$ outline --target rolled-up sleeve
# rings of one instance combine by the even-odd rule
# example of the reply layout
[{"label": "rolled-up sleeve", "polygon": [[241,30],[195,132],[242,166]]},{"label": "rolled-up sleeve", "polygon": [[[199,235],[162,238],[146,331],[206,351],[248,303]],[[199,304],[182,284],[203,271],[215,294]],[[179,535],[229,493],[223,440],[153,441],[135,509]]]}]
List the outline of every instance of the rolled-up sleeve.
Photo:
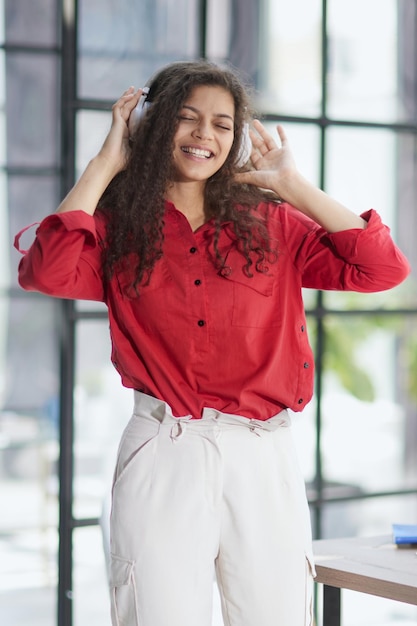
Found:
[{"label": "rolled-up sleeve", "polygon": [[294,259],[295,264],[302,275],[302,283],[304,287],[317,289],[365,292],[377,292],[392,288],[403,282],[410,272],[410,266],[407,259],[395,243],[388,228],[382,221],[378,213],[372,209],[362,214],[367,224],[365,229],[350,229],[330,234],[292,209],[284,211],[282,219],[283,228],[287,235],[287,241]]},{"label": "rolled-up sleeve", "polygon": [[392,288],[404,281],[410,272],[410,265],[405,256],[392,239],[389,227],[384,224],[376,211],[371,210],[361,215],[368,222],[365,229],[343,231],[329,235],[337,253],[347,262],[341,277],[343,282],[343,289],[362,291],[380,291]]},{"label": "rolled-up sleeve", "polygon": [[14,246],[24,254],[19,264],[18,277],[19,284],[26,290],[36,291],[49,295],[63,298],[96,300],[102,301],[104,296],[101,263],[101,247],[99,243],[99,231],[104,232],[104,225],[101,219],[89,215],[83,211],[73,211],[50,215],[42,221],[37,229],[35,239],[28,251],[20,250],[18,236]]}]

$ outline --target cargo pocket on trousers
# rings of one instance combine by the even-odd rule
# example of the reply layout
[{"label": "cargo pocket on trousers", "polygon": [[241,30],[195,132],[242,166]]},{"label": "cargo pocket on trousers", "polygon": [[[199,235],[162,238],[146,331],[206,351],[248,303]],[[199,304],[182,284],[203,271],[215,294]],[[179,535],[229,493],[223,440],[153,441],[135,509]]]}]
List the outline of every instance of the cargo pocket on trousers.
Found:
[{"label": "cargo pocket on trousers", "polygon": [[135,566],[135,562],[110,554],[110,566],[109,579],[111,603],[111,616],[113,626],[139,626],[138,607],[138,603],[134,573]]},{"label": "cargo pocket on trousers", "polygon": [[305,585],[305,626],[314,626],[314,607],[313,603],[314,583],[314,578],[316,574],[314,562],[312,554],[306,553],[306,562]]}]

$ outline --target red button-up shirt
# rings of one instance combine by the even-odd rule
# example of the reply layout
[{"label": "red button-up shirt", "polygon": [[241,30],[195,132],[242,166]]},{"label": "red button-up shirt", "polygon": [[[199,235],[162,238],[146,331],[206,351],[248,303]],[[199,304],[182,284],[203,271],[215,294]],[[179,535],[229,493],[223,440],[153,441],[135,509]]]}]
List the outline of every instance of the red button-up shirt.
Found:
[{"label": "red button-up shirt", "polygon": [[156,264],[149,284],[140,288],[140,298],[129,290],[132,277],[118,272],[107,285],[102,277],[100,240],[104,237],[105,223],[102,215],[91,216],[82,211],[73,211],[49,216],[41,222],[34,242],[19,264],[19,281],[22,288],[64,298],[104,301],[108,307],[112,345],[112,360],[125,386],[143,391],[168,403],[176,416],[200,417],[205,406],[225,412],[265,420],[287,407],[300,412],[311,398],[313,389],[313,356],[308,340],[301,288],[370,292],[388,289],[403,281],[409,271],[408,262],[392,241],[388,229],[373,209],[362,216],[368,221],[366,230],[355,229],[329,234],[289,205],[271,203],[259,207],[270,214],[269,227],[271,236],[278,241],[278,261],[270,265],[266,274],[253,271],[253,277],[246,276],[242,269],[245,260],[236,248],[230,225],[224,224],[219,243],[229,271],[222,274],[215,268],[212,255],[214,227],[211,220],[193,232],[186,218],[169,203],[166,208],[163,256]]}]

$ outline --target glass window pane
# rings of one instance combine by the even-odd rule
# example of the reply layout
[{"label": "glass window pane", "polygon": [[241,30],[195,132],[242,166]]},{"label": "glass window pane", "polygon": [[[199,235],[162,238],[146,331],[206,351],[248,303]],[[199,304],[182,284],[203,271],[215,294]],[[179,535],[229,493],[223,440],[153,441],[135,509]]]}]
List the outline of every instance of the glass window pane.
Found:
[{"label": "glass window pane", "polygon": [[[398,66],[397,49],[398,43],[397,0],[334,0],[329,3],[328,21],[329,53],[330,63],[328,79],[328,113],[331,117],[352,119],[377,120],[395,120],[397,116],[397,78]],[[378,28],[374,27],[377,15]]]},{"label": "glass window pane", "polygon": [[328,316],[325,320],[325,371],[322,404],[322,451],[324,474],[329,485],[349,486],[359,492],[393,490],[417,484],[417,462],[414,447],[409,441],[415,441],[417,425],[417,392],[415,388],[412,364],[417,362],[417,334],[415,321],[407,323],[404,318],[368,316]]},{"label": "glass window pane", "polygon": [[57,38],[57,15],[58,3],[54,0],[36,0],[36,2],[29,2],[26,0],[5,0],[4,5],[7,43],[26,45],[33,45],[46,46],[56,44]]},{"label": "glass window pane", "polygon": [[[415,122],[417,108],[415,95],[416,83],[415,26],[415,0],[368,0],[364,3],[359,0],[334,0],[328,3],[329,68],[328,79],[328,107],[327,112],[331,117],[385,122],[406,121]],[[378,28],[375,28],[375,15],[378,15]]]},{"label": "glass window pane", "polygon": [[415,279],[411,276],[406,279],[403,283],[396,287],[386,291],[366,294],[354,292],[339,292],[328,291],[324,293],[324,302],[327,308],[338,310],[377,310],[382,308],[392,310],[402,308],[415,307],[417,299]]},{"label": "glass window pane", "polygon": [[417,138],[416,134],[399,133],[397,137],[396,149],[397,153],[397,160],[395,172],[396,180],[396,195],[397,217],[396,234],[398,243],[411,264],[412,273],[406,284],[407,291],[404,295],[404,304],[409,307],[417,307],[417,247],[415,243],[415,235],[417,231],[417,187],[416,183],[417,177]]},{"label": "glass window pane", "polygon": [[0,491],[2,495],[2,506],[0,518],[0,624],[32,624],[48,626],[55,624],[55,614],[57,571],[57,548],[58,500],[57,463],[58,457],[57,424],[58,420],[56,343],[53,335],[54,327],[50,303],[40,299],[24,298],[0,301],[0,372],[1,388],[0,427]]},{"label": "glass window pane", "polygon": [[79,42],[79,96],[84,97],[115,99],[130,85],[142,86],[161,65],[180,59],[198,57],[200,53],[199,46],[199,2],[195,0],[150,0],[142,1],[120,0],[116,3],[111,0],[80,0],[79,5],[78,32]]},{"label": "glass window pane", "polygon": [[374,208],[381,214],[383,220],[391,227],[395,226],[396,155],[396,139],[395,134],[387,130],[345,127],[332,127],[327,130],[326,141],[326,191],[357,213]]},{"label": "glass window pane", "polygon": [[[29,296],[19,291],[17,297],[0,299],[0,480],[2,503],[0,519],[0,623],[52,626],[56,623],[58,492],[57,468],[58,462],[58,389],[59,367],[56,316],[57,302],[37,295]],[[57,136],[57,61],[55,50],[52,55],[12,52],[0,52],[0,165],[58,168]],[[8,170],[0,175],[2,249],[0,286],[4,295],[10,285],[17,287],[17,264],[20,257],[11,244],[16,231],[56,208],[57,179],[49,177],[39,179],[28,176],[19,177]],[[13,46],[56,46],[58,2],[51,0],[32,2],[24,0],[8,0],[0,3],[0,39]]]},{"label": "glass window pane", "polygon": [[417,617],[417,607],[407,604],[367,594],[344,590],[342,594],[342,624],[350,625],[363,623],[367,626],[412,626],[416,623]]},{"label": "glass window pane", "polygon": [[10,243],[12,239],[9,229],[7,206],[7,178],[4,173],[0,171],[0,206],[4,208],[4,210],[0,211],[0,290],[10,285],[10,265],[11,247]]},{"label": "glass window pane", "polygon": [[103,314],[107,319],[107,306],[103,303],[98,302],[94,301],[80,300],[76,300],[75,305],[77,311],[87,312],[92,314],[96,314],[98,318],[102,318]]},{"label": "glass window pane", "polygon": [[35,411],[39,418],[41,426],[49,432],[57,429],[59,367],[57,325],[57,313],[58,301],[38,295],[28,296],[23,296],[3,300],[3,325],[2,342],[5,347],[0,364],[3,384],[2,397],[7,410]]},{"label": "glass window pane", "polygon": [[304,307],[306,311],[309,311],[314,308],[317,304],[318,295],[318,291],[317,290],[309,289],[303,289],[302,292],[303,297]]},{"label": "glass window pane", "polygon": [[103,626],[110,626],[111,622],[110,615],[110,599],[108,587],[105,554],[103,543],[103,532],[99,526],[75,529],[73,536],[73,554],[74,558],[73,583],[73,598],[74,624],[78,625],[99,624]]},{"label": "glass window pane", "polygon": [[4,44],[5,38],[5,0],[0,0],[0,44]]},{"label": "glass window pane", "polygon": [[417,58],[415,45],[417,24],[416,19],[416,5],[415,0],[397,0],[398,22],[398,68],[397,72],[398,78],[398,116],[399,120],[410,121],[415,124],[417,117],[417,100],[416,96],[417,78]]},{"label": "glass window pane", "polygon": [[415,494],[405,495],[378,497],[345,502],[326,503],[323,509],[323,538],[328,539],[359,536],[378,536],[391,535],[392,523],[413,524],[417,517],[417,502]]},{"label": "glass window pane", "polygon": [[397,352],[398,356],[397,365],[396,378],[398,389],[398,396],[403,408],[404,416],[404,427],[401,433],[404,443],[404,453],[403,464],[409,484],[417,480],[417,448],[416,444],[417,440],[417,316],[409,316],[402,319],[398,318],[398,339]]},{"label": "glass window pane", "polygon": [[[283,125],[285,131],[298,168],[306,178],[317,185],[319,181],[320,133],[318,127],[307,123],[303,124],[299,123],[285,122]],[[267,130],[279,144],[279,139],[276,128],[279,121],[274,122],[263,122]]]},{"label": "glass window pane", "polygon": [[122,387],[119,376],[110,361],[110,341],[107,321],[89,321],[79,321],[77,326],[76,349],[75,425],[75,481],[74,512],[75,518],[100,517],[103,506],[108,497],[118,444],[123,429],[131,415],[133,404],[133,391]]},{"label": "glass window pane", "polygon": [[[406,153],[406,140],[387,130],[332,127],[327,131],[326,191],[358,214],[373,208],[377,210],[385,224],[389,226],[395,241],[399,244],[405,253],[410,254],[415,248],[411,241],[411,233],[415,219],[415,212],[407,201],[414,196],[414,184],[410,177],[410,172],[416,167],[403,157],[399,159],[399,145],[404,145],[404,154],[410,155],[410,144]],[[343,294],[335,292],[326,293],[325,300],[328,307],[357,308],[367,308],[411,306],[417,304],[417,289],[414,278],[410,277],[407,281],[395,289],[376,294]],[[402,161],[409,175],[404,185],[399,186],[399,180],[403,175]]]},{"label": "glass window pane", "polygon": [[6,625],[29,624],[32,626],[56,626],[56,590],[54,586],[40,588],[36,585],[30,588],[20,589],[17,584],[14,590],[0,590],[0,619],[1,623]]},{"label": "glass window pane", "polygon": [[0,165],[6,164],[7,158],[7,145],[6,136],[7,130],[6,107],[6,56],[4,50],[0,50]]},{"label": "glass window pane", "polygon": [[58,62],[54,56],[42,54],[8,53],[6,57],[7,103],[7,150],[8,164],[14,166],[31,166],[38,167],[47,166],[56,167],[58,157],[57,92]]},{"label": "glass window pane", "polygon": [[[259,65],[260,41],[264,41],[264,28],[261,20],[262,4],[259,0],[241,0],[237,3],[233,0],[209,0],[206,4],[207,8],[205,18],[205,41],[206,57],[221,64],[228,63],[238,69],[252,85],[258,87],[259,71]],[[204,8],[205,3],[200,4]]]},{"label": "glass window pane", "polygon": [[268,0],[264,5],[261,26],[261,39],[259,77],[259,106],[262,110],[272,113],[313,116],[319,115],[321,103],[321,62],[320,58],[321,2],[317,0]]},{"label": "glass window pane", "polygon": [[99,151],[110,128],[111,122],[111,113],[106,111],[93,111],[81,110],[77,113],[76,120],[76,163],[77,177],[81,175],[88,163]]},{"label": "glass window pane", "polygon": [[[17,267],[22,255],[11,246],[16,234],[27,226],[41,221],[43,217],[55,211],[59,201],[59,181],[58,176],[17,176],[9,175],[7,181],[8,185],[7,190],[8,214],[9,224],[6,231],[8,240],[6,250],[9,258],[10,272],[6,277],[12,286],[17,286]],[[29,248],[35,236],[36,226],[23,233],[20,242],[21,249]],[[0,175],[0,185],[3,181]],[[4,193],[0,186],[0,192]]]}]

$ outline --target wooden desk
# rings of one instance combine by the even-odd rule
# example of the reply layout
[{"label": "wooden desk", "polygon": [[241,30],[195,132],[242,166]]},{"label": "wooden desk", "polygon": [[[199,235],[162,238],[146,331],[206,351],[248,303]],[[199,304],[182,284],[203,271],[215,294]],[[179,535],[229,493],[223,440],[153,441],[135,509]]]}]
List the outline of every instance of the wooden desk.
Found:
[{"label": "wooden desk", "polygon": [[392,542],[391,535],[383,536],[367,538],[355,538],[328,540],[321,540],[313,542],[313,546],[316,563],[317,575],[316,582],[324,584],[323,619],[323,626],[340,626],[341,620],[341,589],[348,589],[403,602],[417,606],[417,547],[398,548]]}]

